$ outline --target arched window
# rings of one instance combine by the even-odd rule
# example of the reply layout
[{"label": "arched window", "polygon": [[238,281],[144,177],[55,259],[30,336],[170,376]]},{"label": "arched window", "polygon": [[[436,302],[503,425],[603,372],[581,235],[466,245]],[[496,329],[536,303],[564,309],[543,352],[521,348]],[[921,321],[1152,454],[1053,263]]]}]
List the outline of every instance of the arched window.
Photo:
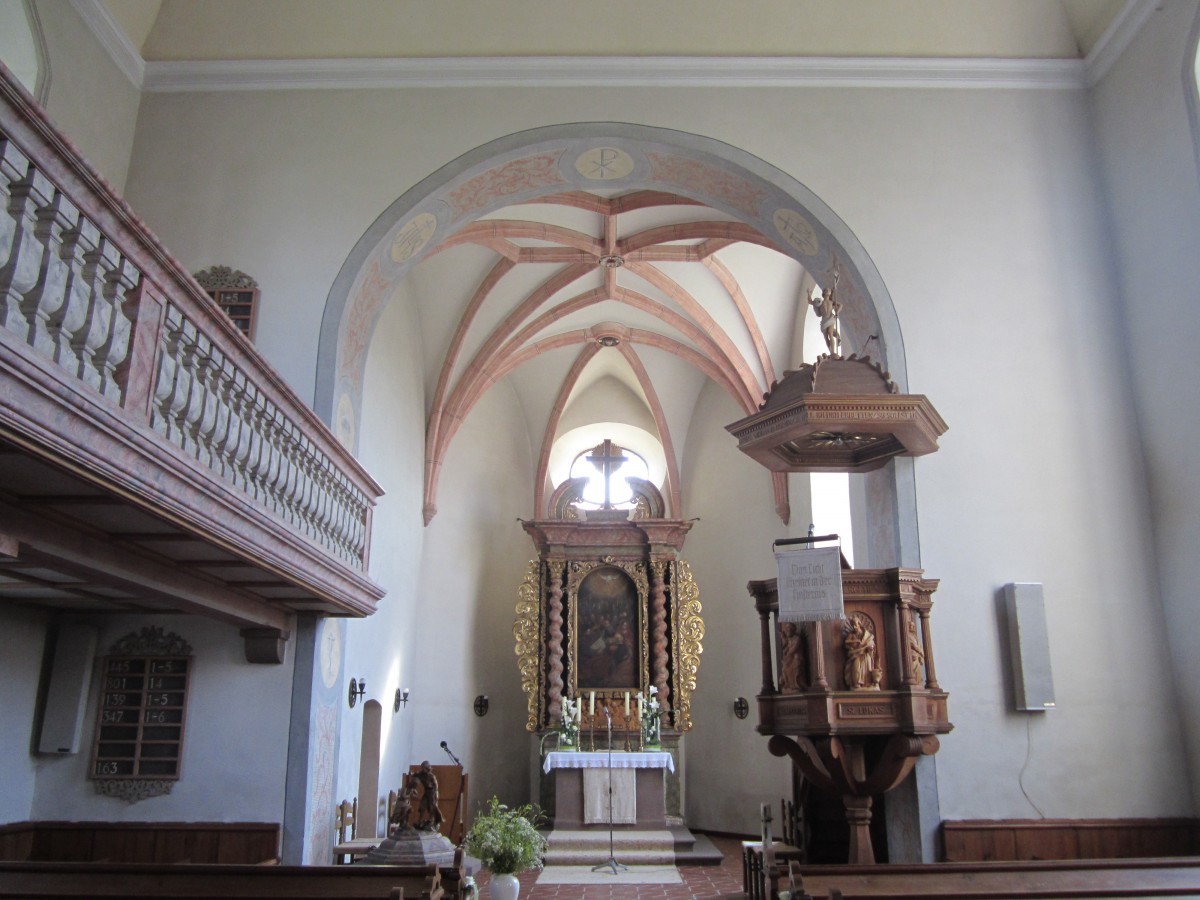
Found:
[{"label": "arched window", "polygon": [[634,494],[627,480],[631,477],[648,481],[649,468],[644,458],[630,450],[619,447],[609,439],[605,439],[602,444],[578,454],[572,462],[569,475],[572,479],[586,477],[588,481],[578,505],[585,509],[599,509],[603,508],[628,509],[635,505]]}]

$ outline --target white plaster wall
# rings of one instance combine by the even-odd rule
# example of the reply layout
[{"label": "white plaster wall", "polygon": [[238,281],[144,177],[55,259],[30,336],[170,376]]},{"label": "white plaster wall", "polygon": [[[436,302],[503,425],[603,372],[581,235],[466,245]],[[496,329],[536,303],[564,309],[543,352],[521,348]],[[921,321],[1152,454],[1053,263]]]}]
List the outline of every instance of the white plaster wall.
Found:
[{"label": "white plaster wall", "polygon": [[100,629],[96,656],[103,656],[115,641],[146,626],[160,627],[185,639],[194,648],[180,778],[170,794],[130,804],[122,800],[97,795],[88,777],[100,691],[99,665],[90,690],[81,753],[63,757],[38,757],[35,795],[29,818],[44,820],[267,822],[282,821],[291,684],[291,647],[282,665],[251,665],[244,660],[244,643],[238,628],[206,619],[178,616],[135,617],[115,616],[95,620]]},{"label": "white plaster wall", "polygon": [[[509,804],[529,802],[530,793],[526,698],[521,688],[513,631],[518,590],[535,555],[534,545],[516,519],[527,514],[533,491],[534,449],[520,403],[507,384],[502,383],[490,389],[465,420],[444,462],[437,514],[426,532],[417,627],[418,643],[412,762],[452,763],[439,746],[444,739],[462,761],[470,779],[469,814],[495,794]],[[481,719],[473,711],[474,698],[481,693],[489,698],[489,713]]]},{"label": "white plaster wall", "polygon": [[49,615],[41,611],[6,607],[0,611],[0,690],[0,720],[6,724],[0,731],[0,763],[5,767],[4,790],[0,791],[0,823],[24,821],[31,818],[38,758],[31,752],[34,738],[33,730],[43,653]]},{"label": "white plaster wall", "polygon": [[[735,144],[796,176],[842,216],[870,253],[891,293],[905,337],[911,386],[930,396],[951,427],[939,453],[916,464],[923,559],[929,576],[942,578],[934,619],[938,670],[957,729],[945,739],[937,767],[943,816],[964,817],[1049,816],[1171,815],[1191,811],[1170,673],[1158,652],[1164,628],[1151,548],[1136,536],[1149,530],[1139,447],[1130,425],[1117,299],[1085,98],[1075,91],[802,89],[798,90],[437,90],[157,95],[144,98],[128,192],[133,205],[189,267],[224,260],[258,276],[265,292],[259,344],[287,378],[310,394],[323,301],[342,261],[370,221],[404,190],[461,153],[505,134],[549,123],[614,120],[680,129]],[[427,533],[424,577],[449,589],[421,594],[422,613],[477,597],[476,584],[504,593],[507,608],[529,547],[490,526],[503,518],[451,513],[457,482],[445,477],[439,517]],[[995,602],[1003,583],[1016,580],[1044,582],[1060,709],[1034,722],[1010,713]],[[762,529],[764,561],[777,526],[767,486],[756,503],[713,512],[701,527]],[[735,542],[715,543],[705,566],[741,591],[762,566]],[[696,737],[688,759],[697,782],[727,787],[729,773]],[[519,702],[515,668],[496,671],[488,693]],[[420,674],[469,700],[471,678],[442,675]],[[484,442],[491,453],[516,453],[508,429]],[[514,488],[504,516],[520,515],[529,496]],[[705,827],[732,828],[716,818],[745,814],[704,810]],[[451,448],[454,459],[472,445],[465,430]],[[480,533],[488,531],[484,557],[473,556]],[[477,607],[450,608],[449,622]],[[472,758],[473,773],[493,764]]]},{"label": "white plaster wall", "polygon": [[[364,393],[365,412],[361,434],[361,460],[385,491],[373,517],[370,574],[388,592],[375,615],[365,620],[348,620],[345,679],[365,677],[369,688],[363,699],[377,699],[383,706],[379,787],[382,796],[401,785],[401,775],[408,770],[415,706],[424,683],[417,670],[417,617],[420,606],[419,577],[424,539],[421,482],[414,474],[422,471],[424,453],[423,430],[424,408],[419,322],[403,285],[384,310],[369,351]],[[344,699],[339,704],[341,727],[336,798],[341,799],[358,795],[363,705],[349,709]],[[412,699],[398,714],[393,713],[395,690],[413,688]]]},{"label": "white plaster wall", "polygon": [[[686,444],[682,477],[691,516],[699,517],[688,536],[681,555],[690,564],[699,589],[705,633],[693,704],[694,729],[685,737],[686,775],[685,817],[690,827],[752,835],[760,832],[759,810],[764,801],[778,811],[780,798],[792,796],[791,763],[766,752],[767,737],[757,733],[757,696],[762,684],[760,623],[746,583],[776,577],[772,541],[806,533],[808,519],[795,514],[790,528],[773,515],[772,480],[767,470],[739,451],[723,426],[744,417],[734,402],[711,382],[701,393]],[[737,696],[748,698],[752,713],[742,721],[734,716],[733,705]],[[803,485],[793,483],[793,509],[808,506]]]},{"label": "white plaster wall", "polygon": [[97,42],[69,2],[58,0],[36,0],[35,6],[45,34],[50,81],[45,106],[52,121],[67,133],[76,147],[118,193],[124,191],[141,95]]},{"label": "white plaster wall", "polygon": [[1154,617],[1151,641],[1169,648],[1175,687],[1161,691],[1186,734],[1193,809],[1200,800],[1200,656],[1195,653],[1196,617],[1195,560],[1200,521],[1200,418],[1196,414],[1196,386],[1200,381],[1200,315],[1196,285],[1200,284],[1200,180],[1197,168],[1197,110],[1188,106],[1199,5],[1195,0],[1160,3],[1132,46],[1096,90],[1096,119],[1111,205],[1127,344],[1130,352],[1136,415],[1129,418],[1143,438],[1146,470],[1145,501],[1151,509],[1151,529],[1141,535],[1122,528],[1128,541],[1155,544],[1164,618]]}]

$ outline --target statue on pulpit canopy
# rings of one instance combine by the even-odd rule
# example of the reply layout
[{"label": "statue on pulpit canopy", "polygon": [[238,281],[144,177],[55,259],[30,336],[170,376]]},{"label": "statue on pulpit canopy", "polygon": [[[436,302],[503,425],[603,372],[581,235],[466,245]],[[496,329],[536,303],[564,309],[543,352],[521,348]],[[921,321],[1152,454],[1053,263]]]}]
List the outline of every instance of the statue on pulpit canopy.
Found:
[{"label": "statue on pulpit canopy", "polygon": [[840,274],[835,272],[833,279],[833,283],[828,290],[823,291],[819,288],[814,288],[809,294],[809,302],[820,319],[820,327],[828,349],[830,356],[840,358],[840,346],[841,338],[838,326],[838,317],[843,305],[836,295],[836,289]]}]

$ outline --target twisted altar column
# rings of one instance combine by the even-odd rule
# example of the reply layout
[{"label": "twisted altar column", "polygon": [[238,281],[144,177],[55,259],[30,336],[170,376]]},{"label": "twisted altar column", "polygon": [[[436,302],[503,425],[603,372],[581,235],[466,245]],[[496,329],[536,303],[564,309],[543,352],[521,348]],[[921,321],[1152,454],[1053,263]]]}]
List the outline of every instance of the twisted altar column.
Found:
[{"label": "twisted altar column", "polygon": [[547,599],[547,659],[548,663],[547,682],[547,711],[551,721],[560,714],[564,683],[563,678],[563,613],[562,562],[558,560],[549,560],[547,566],[548,570]]},{"label": "twisted altar column", "polygon": [[669,682],[668,661],[668,635],[666,605],[665,571],[667,562],[659,560],[652,563],[650,567],[650,584],[651,628],[650,633],[651,651],[650,655],[651,683],[658,689],[660,705],[668,709],[672,706]]}]

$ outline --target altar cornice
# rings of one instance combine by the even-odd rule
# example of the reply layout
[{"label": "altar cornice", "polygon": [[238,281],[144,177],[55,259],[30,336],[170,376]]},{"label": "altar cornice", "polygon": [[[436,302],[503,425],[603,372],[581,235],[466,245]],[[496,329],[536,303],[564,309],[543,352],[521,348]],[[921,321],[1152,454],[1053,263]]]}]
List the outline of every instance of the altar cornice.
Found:
[{"label": "altar cornice", "polygon": [[647,550],[654,554],[681,551],[684,541],[695,520],[667,519],[652,519],[592,522],[580,520],[551,520],[521,520],[522,526],[532,539],[541,555],[567,559],[579,557],[595,558],[599,554],[608,553],[618,556],[634,553],[640,555]]}]

